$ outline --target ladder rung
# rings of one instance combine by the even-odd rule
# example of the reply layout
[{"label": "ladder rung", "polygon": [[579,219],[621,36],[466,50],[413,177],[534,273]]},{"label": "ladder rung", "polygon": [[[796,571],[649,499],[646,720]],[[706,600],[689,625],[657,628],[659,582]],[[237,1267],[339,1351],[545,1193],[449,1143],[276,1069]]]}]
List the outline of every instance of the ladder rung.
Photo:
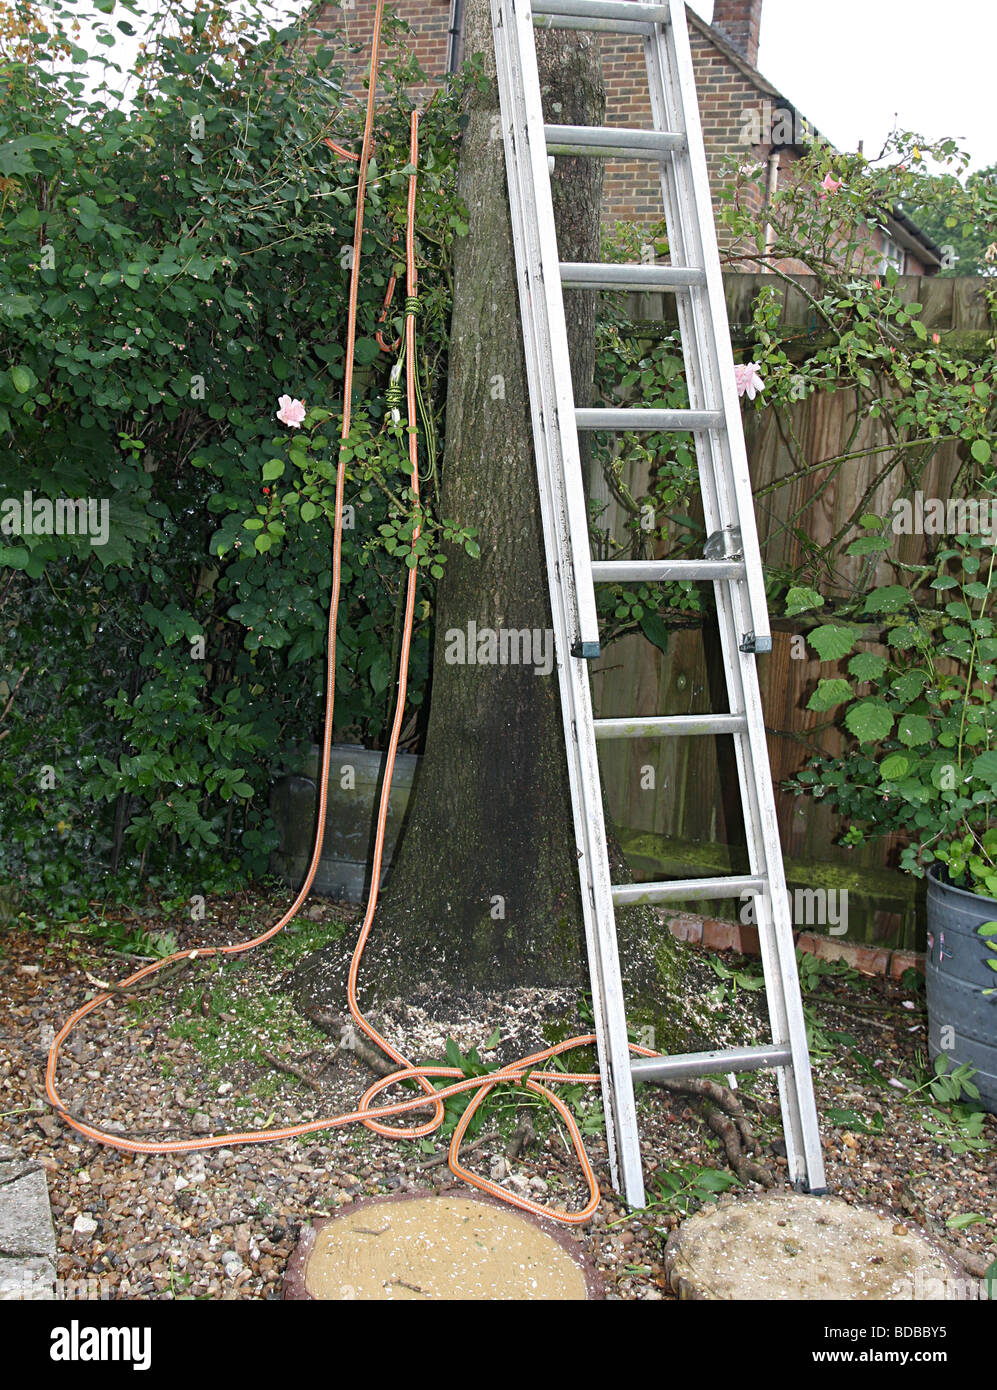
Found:
[{"label": "ladder rung", "polygon": [[742,1073],[791,1065],[792,1055],[790,1047],[774,1045],[675,1055],[670,1057],[648,1058],[633,1057],[631,1061],[631,1071],[634,1081],[663,1081],[721,1073]]},{"label": "ladder rung", "polygon": [[548,153],[577,156],[610,157],[618,156],[659,159],[665,154],[683,151],[686,147],[685,136],[677,133],[653,130],[569,125],[544,125]]},{"label": "ladder rung", "polygon": [[612,897],[614,906],[620,906],[700,899],[714,899],[737,898],[743,895],[765,892],[768,882],[763,878],[751,876],[723,876],[723,877],[634,884],[612,885]]},{"label": "ladder rung", "polygon": [[590,32],[603,32],[617,34],[631,34],[647,38],[654,33],[654,25],[625,19],[590,19],[568,16],[545,16],[534,13],[532,17],[535,27],[542,29],[570,30]]},{"label": "ladder rung", "polygon": [[650,4],[636,3],[632,0],[535,0],[532,6],[533,17],[548,16],[581,19],[617,20],[629,24],[635,22],[649,24],[670,22],[670,7],[666,4]]},{"label": "ladder rung", "polygon": [[654,430],[675,431],[720,429],[724,423],[723,412],[690,410],[668,410],[644,408],[590,408],[575,410],[577,428],[581,430],[648,431]]},{"label": "ladder rung", "polygon": [[746,719],[742,716],[727,714],[703,714],[697,715],[600,719],[594,721],[596,738],[600,740],[655,737],[694,736],[742,732],[746,727]]},{"label": "ladder rung", "polygon": [[685,289],[705,284],[705,271],[692,268],[650,265],[631,265],[561,262],[560,267],[562,285],[566,287],[644,291]]},{"label": "ladder rung", "polygon": [[593,561],[592,570],[593,581],[599,583],[633,582],[700,581],[731,581],[745,578],[744,561],[694,560],[627,561]]}]

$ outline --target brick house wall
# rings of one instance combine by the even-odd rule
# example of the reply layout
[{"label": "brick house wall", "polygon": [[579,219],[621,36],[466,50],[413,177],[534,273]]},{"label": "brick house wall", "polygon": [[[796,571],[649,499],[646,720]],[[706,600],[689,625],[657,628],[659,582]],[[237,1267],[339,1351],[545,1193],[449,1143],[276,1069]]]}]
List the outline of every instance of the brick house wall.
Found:
[{"label": "brick house wall", "polygon": [[[732,154],[749,163],[766,162],[772,146],[747,142],[743,137],[747,123],[746,111],[765,111],[764,103],[779,105],[782,101],[774,88],[751,81],[726,45],[720,47],[708,27],[690,13],[690,37],[711,186],[716,190],[723,184],[725,159]],[[606,35],[602,43],[603,70],[607,93],[607,124],[644,128],[652,124],[642,45],[638,36]],[[607,161],[604,216],[609,220],[653,220],[661,217],[661,195],[657,171],[645,162]]]},{"label": "brick house wall", "polygon": [[[345,61],[347,91],[358,96],[365,94],[365,79],[368,68],[375,10],[374,0],[332,0],[315,5],[308,16],[311,28],[322,32],[308,34],[302,45],[305,52],[314,52],[324,43],[334,47],[341,42],[348,46]],[[426,100],[440,84],[447,71],[450,19],[449,0],[391,0],[390,7],[394,14],[409,25],[411,31],[387,46],[389,51],[414,55],[429,80],[424,84],[416,84],[410,90],[417,103]]]},{"label": "brick house wall", "polygon": [[[782,178],[799,156],[788,146],[775,151],[770,135],[783,119],[787,129],[799,116],[756,67],[763,0],[714,0],[714,24],[708,24],[687,8],[691,44],[711,186],[715,193],[723,185],[727,158],[766,166],[767,175]],[[607,125],[649,127],[652,123],[642,43],[638,35],[601,35],[601,51],[607,102]],[[429,80],[410,89],[415,100],[424,100],[440,85],[447,72],[451,17],[450,0],[391,0],[392,11],[409,25],[411,33],[400,35],[392,46],[396,51],[414,54]],[[327,0],[314,6],[310,16],[312,25],[330,36],[326,40],[312,34],[303,45],[312,51],[322,42],[344,42],[349,48],[345,63],[348,89],[362,95],[373,28],[374,0]],[[603,217],[608,227],[618,220],[652,225],[662,218],[661,190],[656,168],[645,161],[606,160]],[[902,273],[917,275],[932,274],[938,267],[905,246]],[[790,272],[804,268],[788,262],[781,267]],[[757,206],[764,206],[764,192],[757,190]],[[881,248],[873,246],[873,255],[878,262]],[[458,62],[463,57],[458,39]],[[762,139],[750,140],[760,130]]]}]

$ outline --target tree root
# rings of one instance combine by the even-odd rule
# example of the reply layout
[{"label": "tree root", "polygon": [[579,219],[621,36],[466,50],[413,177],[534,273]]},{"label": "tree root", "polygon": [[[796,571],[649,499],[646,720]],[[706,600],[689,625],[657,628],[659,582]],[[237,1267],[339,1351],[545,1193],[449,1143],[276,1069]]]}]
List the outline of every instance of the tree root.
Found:
[{"label": "tree root", "polygon": [[687,1096],[697,1103],[709,1127],[721,1140],[729,1166],[742,1182],[755,1182],[766,1188],[774,1188],[775,1180],[766,1168],[748,1156],[761,1151],[739,1098],[732,1089],[702,1077],[653,1082],[673,1092]]},{"label": "tree root", "polygon": [[318,1006],[302,1008],[302,1013],[321,1030],[338,1040],[337,1052],[344,1049],[350,1052],[379,1076],[385,1077],[400,1069],[398,1064],[383,1055],[361,1037],[352,1018],[325,1007]]},{"label": "tree root", "polygon": [[742,1104],[755,1110],[761,1115],[768,1118],[777,1119],[781,1118],[781,1110],[779,1105],[774,1102],[767,1101],[757,1096],[743,1093]]}]

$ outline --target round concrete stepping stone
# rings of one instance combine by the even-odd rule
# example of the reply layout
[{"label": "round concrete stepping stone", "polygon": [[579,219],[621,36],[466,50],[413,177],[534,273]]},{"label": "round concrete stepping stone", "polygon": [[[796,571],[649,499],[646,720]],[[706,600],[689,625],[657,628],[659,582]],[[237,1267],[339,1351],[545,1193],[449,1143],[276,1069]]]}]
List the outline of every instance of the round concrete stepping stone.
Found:
[{"label": "round concrete stepping stone", "polygon": [[864,1300],[905,1301],[957,1297],[968,1276],[923,1233],[889,1215],[853,1206],[840,1199],[782,1192],[703,1209],[672,1234],[666,1247],[665,1266],[672,1289],[683,1299],[730,1300]]},{"label": "round concrete stepping stone", "polygon": [[568,1232],[484,1195],[447,1193],[443,1195],[402,1195],[358,1201],[307,1229],[287,1268],[284,1299],[353,1300],[582,1300],[602,1297],[601,1282]]}]

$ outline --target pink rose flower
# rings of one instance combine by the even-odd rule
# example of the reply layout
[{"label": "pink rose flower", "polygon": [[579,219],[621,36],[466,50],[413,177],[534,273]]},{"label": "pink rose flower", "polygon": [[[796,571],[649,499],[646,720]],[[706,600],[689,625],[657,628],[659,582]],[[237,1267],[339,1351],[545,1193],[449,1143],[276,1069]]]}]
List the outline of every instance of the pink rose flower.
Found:
[{"label": "pink rose flower", "polygon": [[820,200],[824,201],[829,195],[834,194],[843,186],[843,181],[835,179],[829,172],[823,180],[821,187],[823,191],[820,196]]},{"label": "pink rose flower", "polygon": [[749,400],[754,400],[756,395],[765,389],[764,384],[758,369],[758,364],[754,362],[735,366],[735,379],[739,397],[748,396]]},{"label": "pink rose flower", "polygon": [[294,428],[299,428],[305,419],[306,409],[304,402],[294,399],[287,395],[282,395],[279,399],[279,408],[276,418],[283,423]]}]

